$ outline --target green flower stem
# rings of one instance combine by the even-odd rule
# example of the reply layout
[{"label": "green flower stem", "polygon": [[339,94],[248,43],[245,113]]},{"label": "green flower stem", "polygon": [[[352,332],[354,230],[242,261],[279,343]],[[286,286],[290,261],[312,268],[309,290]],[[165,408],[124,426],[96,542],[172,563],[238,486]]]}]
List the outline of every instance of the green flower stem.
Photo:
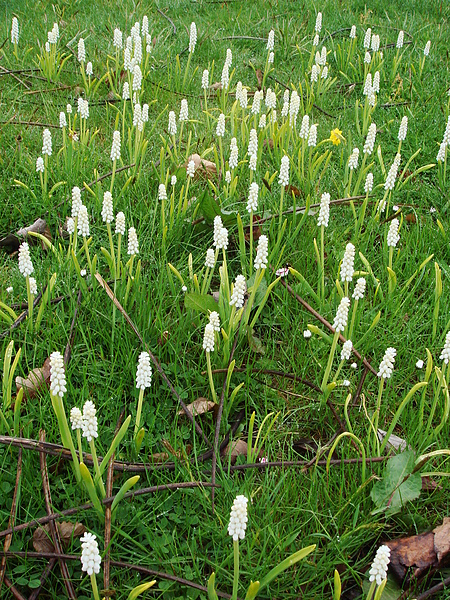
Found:
[{"label": "green flower stem", "polygon": [[80,482],[81,480],[78,457],[76,453],[71,434],[68,425],[62,398],[59,396],[55,396],[51,394],[52,405],[56,415],[60,432],[62,444],[65,448],[69,449],[72,455],[74,469],[77,481]]},{"label": "green flower stem", "polygon": [[207,91],[208,90],[204,89],[204,95],[205,107],[204,111],[206,115],[207,129],[209,133],[210,130],[209,117],[208,113],[207,104]]},{"label": "green flower stem", "polygon": [[225,175],[225,170],[223,154],[223,146],[222,137],[219,136],[219,144],[220,162],[221,176],[224,177]]},{"label": "green flower stem", "polygon": [[92,437],[89,443],[91,451],[96,478],[95,478],[99,485],[103,499],[106,497],[106,493],[105,489],[101,475],[98,461],[95,446],[95,441]]},{"label": "green flower stem", "polygon": [[250,213],[250,229],[249,234],[250,232],[249,245],[250,243],[249,261],[250,265],[249,269],[250,273],[252,271],[253,257],[253,209]]},{"label": "green flower stem", "polygon": [[285,187],[283,184],[281,187],[280,203],[279,212],[279,226],[280,228],[282,223],[283,209],[284,195],[285,191]]},{"label": "green flower stem", "polygon": [[324,265],[324,225],[321,225],[321,234],[320,263],[319,268],[321,271],[321,298],[323,302],[325,295],[325,279],[324,270],[325,272]]},{"label": "green flower stem", "polygon": [[79,461],[84,463],[83,458],[82,442],[81,437],[81,431],[79,427],[76,431],[77,441],[79,456]]},{"label": "green flower stem", "polygon": [[333,338],[330,352],[327,365],[322,382],[321,388],[323,393],[325,393],[328,382],[336,349],[339,338],[340,332],[336,331]]},{"label": "green flower stem", "polygon": [[229,305],[230,299],[230,291],[228,275],[227,266],[226,255],[225,248],[222,248],[223,262],[222,266],[223,280],[225,289],[226,299]]},{"label": "green flower stem", "polygon": [[140,423],[142,410],[143,400],[144,394],[144,390],[145,389],[141,388],[139,394],[137,411],[136,416],[136,420],[134,434],[135,439],[137,435],[140,427]]},{"label": "green flower stem", "polygon": [[[356,239],[357,239],[360,233],[364,219],[368,203],[369,192],[366,192],[366,195],[363,201],[357,226],[356,235]],[[364,155],[364,159],[365,157],[367,155]]]},{"label": "green flower stem", "polygon": [[441,390],[443,386],[446,379],[446,375],[447,365],[444,362],[441,376],[439,374],[439,370],[436,371],[438,375],[439,383],[437,390],[434,396],[433,402],[427,424],[425,432],[425,439],[427,439],[429,435],[430,431],[432,427],[432,423],[437,406]]},{"label": "green flower stem", "polygon": [[110,247],[111,258],[113,263],[113,272],[112,274],[114,279],[116,279],[116,271],[115,256],[113,240],[112,235],[111,227],[110,223],[106,223]]},{"label": "green flower stem", "polygon": [[[352,340],[352,336],[354,328],[356,318],[357,310],[359,299],[355,299],[354,303],[353,308],[350,326],[348,334],[348,339]],[[347,298],[348,297],[348,293],[346,293]]]},{"label": "green flower stem", "polygon": [[29,276],[26,276],[27,297],[28,303],[28,327],[30,331],[32,331],[33,325],[32,326],[33,310],[33,304],[34,298],[32,293],[31,292],[30,285]]},{"label": "green flower stem", "polygon": [[113,163],[112,174],[111,179],[110,190],[111,195],[113,191],[116,168],[116,160],[114,160]]},{"label": "green flower stem", "polygon": [[393,246],[389,246],[389,253],[388,264],[390,269],[393,270],[392,268],[393,258],[393,254],[394,248]]},{"label": "green flower stem", "polygon": [[121,248],[122,234],[119,233],[118,236],[117,253],[116,274],[116,278],[120,279],[121,273],[120,275],[121,269]]},{"label": "green flower stem", "polygon": [[94,273],[93,275],[92,263],[91,261],[86,237],[83,236],[83,244],[85,251],[88,264],[91,275],[93,277]]},{"label": "green flower stem", "polygon": [[374,419],[374,424],[373,429],[375,437],[375,441],[377,450],[377,454],[379,457],[380,447],[378,437],[378,431],[379,417],[381,405],[382,396],[384,385],[384,378],[380,376],[379,388],[376,408],[373,419]]},{"label": "green flower stem", "polygon": [[131,258],[129,262],[129,269],[127,283],[125,296],[124,301],[124,306],[126,306],[131,286],[132,276],[134,257],[134,255],[131,255]]},{"label": "green flower stem", "polygon": [[206,351],[207,368],[209,381],[211,390],[212,397],[213,401],[217,404],[217,398],[214,385],[211,366],[210,352]]},{"label": "green flower stem", "polygon": [[336,371],[332,380],[334,382],[336,382],[338,378],[343,366],[345,362],[345,360],[341,360],[341,362],[340,362],[337,370]]},{"label": "green flower stem", "polygon": [[366,600],[372,600],[375,591],[376,585],[376,581],[373,581],[371,585],[368,593],[366,597]]},{"label": "green flower stem", "polygon": [[239,540],[233,541],[234,561],[234,570],[233,587],[232,600],[236,600],[238,591],[239,573]]},{"label": "green flower stem", "polygon": [[96,580],[96,576],[95,573],[90,576],[94,600],[100,600],[100,598]]},{"label": "green flower stem", "polygon": [[184,90],[185,85],[187,78],[188,73],[192,55],[192,52],[189,52],[188,58],[187,62],[184,76],[182,86],[182,90]]}]

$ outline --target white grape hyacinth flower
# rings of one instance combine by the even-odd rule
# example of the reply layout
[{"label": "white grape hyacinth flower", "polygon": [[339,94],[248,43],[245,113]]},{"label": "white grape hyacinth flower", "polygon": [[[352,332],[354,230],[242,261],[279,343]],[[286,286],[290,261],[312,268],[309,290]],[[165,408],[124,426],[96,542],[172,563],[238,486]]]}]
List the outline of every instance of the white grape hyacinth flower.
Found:
[{"label": "white grape hyacinth flower", "polygon": [[169,114],[168,129],[168,133],[173,136],[176,135],[177,131],[176,116],[174,111],[170,111]]},{"label": "white grape hyacinth flower", "polygon": [[442,351],[440,355],[440,360],[442,360],[446,365],[449,363],[450,359],[450,330],[446,335],[445,343]]},{"label": "white grape hyacinth flower", "polygon": [[19,42],[19,26],[17,17],[14,16],[12,19],[11,36],[11,43],[14,44],[18,44]]},{"label": "white grape hyacinth flower", "polygon": [[136,375],[136,388],[143,390],[151,386],[152,374],[152,370],[150,362],[150,355],[144,351],[139,354],[138,365]]},{"label": "white grape hyacinth flower", "polygon": [[38,292],[37,291],[37,286],[36,279],[33,277],[29,277],[29,281],[30,293],[31,295],[36,296]]},{"label": "white grape hyacinth flower", "polygon": [[369,127],[365,142],[363,149],[364,154],[368,154],[371,155],[374,149],[375,142],[376,136],[376,124],[372,123]]},{"label": "white grape hyacinth flower", "polygon": [[377,551],[369,573],[369,582],[376,582],[377,586],[380,586],[387,577],[388,565],[390,561],[390,555],[391,551],[389,547],[383,544]]},{"label": "white grape hyacinth flower", "polygon": [[43,131],[43,139],[42,154],[45,155],[51,156],[52,154],[52,141],[50,129],[46,128]]},{"label": "white grape hyacinth flower", "polygon": [[125,216],[124,214],[121,210],[116,216],[116,224],[115,233],[123,236],[125,233],[126,224],[125,223]]},{"label": "white grape hyacinth flower", "polygon": [[288,186],[289,184],[289,158],[286,154],[281,158],[281,162],[279,178],[279,184],[282,186]]},{"label": "white grape hyacinth flower", "polygon": [[343,347],[341,353],[341,360],[349,360],[350,358],[353,346],[351,340],[347,340],[343,345]]},{"label": "white grape hyacinth flower", "polygon": [[70,417],[71,427],[74,431],[82,428],[83,419],[81,410],[77,407],[73,407],[70,412]]},{"label": "white grape hyacinth flower", "polygon": [[213,269],[215,265],[215,254],[213,249],[209,248],[206,253],[205,266],[208,268]]},{"label": "white grape hyacinth flower", "polygon": [[[179,122],[188,121],[188,103],[186,99],[182,99],[181,102],[180,112],[179,117]],[[169,120],[170,118],[170,113],[169,115]]]},{"label": "white grape hyacinth flower", "polygon": [[84,62],[86,59],[86,53],[84,39],[80,38],[78,42],[78,53],[77,57],[79,62]]},{"label": "white grape hyacinth flower", "polygon": [[259,237],[254,266],[256,270],[261,269],[266,269],[268,262],[268,239],[266,235],[262,235]]},{"label": "white grape hyacinth flower", "polygon": [[86,438],[88,442],[91,442],[93,439],[98,437],[98,428],[95,404],[89,400],[84,403],[83,410],[82,435]]},{"label": "white grape hyacinth flower", "polygon": [[207,90],[209,86],[209,71],[206,69],[205,69],[202,74],[201,87],[203,90]]},{"label": "white grape hyacinth flower", "polygon": [[158,193],[158,199],[162,201],[167,199],[167,192],[166,187],[164,183],[160,183],[162,184],[159,184]]},{"label": "white grape hyacinth flower", "polygon": [[408,118],[407,116],[403,116],[399,129],[398,136],[398,140],[403,142],[406,138],[408,123]]},{"label": "white grape hyacinth flower", "polygon": [[41,173],[43,173],[45,169],[43,157],[39,156],[36,161],[36,172]]},{"label": "white grape hyacinth flower", "polygon": [[333,327],[335,332],[339,332],[344,331],[347,326],[349,309],[350,305],[350,299],[344,296],[341,300],[333,323]]},{"label": "white grape hyacinth flower", "polygon": [[106,223],[110,223],[114,220],[112,195],[109,191],[105,191],[103,196],[102,213],[102,221]]},{"label": "white grape hyacinth flower", "polygon": [[218,332],[221,330],[220,323],[219,313],[216,311],[212,311],[209,316],[209,321],[212,326],[213,326],[214,330],[214,331]]},{"label": "white grape hyacinth flower", "polygon": [[238,275],[234,283],[233,291],[231,296],[230,305],[235,307],[237,311],[244,306],[244,299],[247,287],[246,286],[246,281],[244,275]]},{"label": "white grape hyacinth flower", "polygon": [[110,156],[112,161],[119,160],[121,156],[121,140],[120,131],[116,130],[115,130],[113,134],[113,139]]},{"label": "white grape hyacinth flower", "polygon": [[100,573],[101,558],[96,537],[94,534],[87,532],[80,538],[82,550],[81,558],[82,570],[86,572],[89,576]]},{"label": "white grape hyacinth flower", "polygon": [[351,282],[352,280],[354,271],[355,247],[352,243],[348,243],[346,247],[343,260],[341,266],[341,270],[340,274],[342,282]]},{"label": "white grape hyacinth flower", "polygon": [[250,186],[249,191],[247,206],[247,210],[249,213],[254,212],[257,210],[258,204],[258,200],[259,186],[256,182],[252,182]]},{"label": "white grape hyacinth flower", "polygon": [[188,163],[186,170],[187,176],[193,178],[195,173],[195,164],[194,160],[191,159]]},{"label": "white grape hyacinth flower", "polygon": [[133,256],[138,254],[139,252],[139,247],[138,240],[135,228],[134,227],[130,227],[128,231],[128,255]]},{"label": "white grape hyacinth flower", "polygon": [[392,347],[387,348],[387,349],[379,367],[379,372],[377,373],[378,377],[385,379],[390,378],[392,374],[395,361],[396,349]]},{"label": "white grape hyacinth flower", "polygon": [[88,214],[86,206],[82,204],[79,209],[78,216],[78,233],[81,237],[88,238],[90,234],[89,221]]},{"label": "white grape hyacinth flower", "polygon": [[195,51],[195,47],[197,42],[197,30],[195,22],[192,22],[190,28],[189,52],[189,53],[193,53]]},{"label": "white grape hyacinth flower", "polygon": [[64,111],[61,111],[59,117],[59,122],[60,128],[63,128],[67,126],[67,121],[66,116]]},{"label": "white grape hyacinth flower", "polygon": [[203,344],[203,349],[207,352],[209,353],[214,351],[214,329],[213,325],[210,324],[212,323],[208,323],[205,327],[204,333]]},{"label": "white grape hyacinth flower", "polygon": [[366,283],[366,282],[365,278],[361,277],[357,280],[355,287],[352,297],[356,300],[359,300],[363,298],[365,293]]},{"label": "white grape hyacinth flower", "polygon": [[391,222],[387,236],[387,243],[388,247],[396,247],[397,244],[400,238],[398,231],[399,225],[399,221],[397,218],[393,218]]},{"label": "white grape hyacinth flower", "polygon": [[27,242],[23,242],[19,247],[18,262],[19,270],[21,274],[25,277],[29,276],[33,273],[34,269],[31,258],[29,250],[29,246]]},{"label": "white grape hyacinth flower", "polygon": [[239,539],[244,540],[248,521],[247,510],[248,499],[243,495],[238,495],[235,499],[231,510],[228,528],[228,534],[232,537],[234,542],[237,542]]},{"label": "white grape hyacinth flower", "polygon": [[329,222],[330,206],[330,193],[323,193],[321,197],[319,213],[318,220],[318,226],[322,226],[327,227]]},{"label": "white grape hyacinth flower", "polygon": [[50,356],[50,391],[53,396],[59,396],[61,399],[67,391],[66,384],[64,361],[63,357],[61,353],[55,350]]}]

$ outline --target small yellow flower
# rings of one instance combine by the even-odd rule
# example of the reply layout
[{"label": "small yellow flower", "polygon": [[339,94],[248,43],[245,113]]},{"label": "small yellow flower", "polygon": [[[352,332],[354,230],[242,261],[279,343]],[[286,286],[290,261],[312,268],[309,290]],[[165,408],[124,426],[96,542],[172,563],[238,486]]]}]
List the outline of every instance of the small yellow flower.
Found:
[{"label": "small yellow flower", "polygon": [[342,131],[337,128],[334,128],[330,133],[330,138],[331,142],[335,145],[339,145],[341,142],[345,140],[345,139],[342,135]]}]

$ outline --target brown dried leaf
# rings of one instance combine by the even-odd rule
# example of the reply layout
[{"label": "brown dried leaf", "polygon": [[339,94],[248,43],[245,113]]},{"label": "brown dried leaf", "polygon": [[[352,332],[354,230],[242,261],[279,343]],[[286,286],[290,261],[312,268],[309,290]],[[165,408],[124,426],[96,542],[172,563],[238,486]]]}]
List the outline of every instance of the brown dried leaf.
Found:
[{"label": "brown dried leaf", "polygon": [[[222,456],[229,456],[231,452],[231,462],[233,465],[236,461],[237,457],[242,455],[247,456],[248,444],[245,440],[240,439],[232,442],[232,444],[229,443],[226,447],[222,452]],[[262,458],[263,454],[262,450],[258,453],[257,458]]]},{"label": "brown dried leaf", "polygon": [[150,456],[150,462],[159,463],[163,463],[168,461],[169,459],[169,454],[167,453],[155,453]]},{"label": "brown dried leaf", "polygon": [[273,149],[274,145],[273,139],[269,138],[271,139],[264,139],[263,144],[263,148],[268,147],[271,149]]},{"label": "brown dried leaf", "polygon": [[[31,225],[20,229],[15,234],[11,233],[0,240],[0,247],[4,247],[10,253],[17,251],[21,243],[28,237],[28,232],[39,233],[44,236],[50,241],[52,239],[50,230],[45,220],[40,218]],[[31,243],[40,243],[44,249],[46,249],[45,245],[34,237],[30,236],[28,240]]]},{"label": "brown dried leaf", "polygon": [[[55,550],[51,536],[49,523],[36,529],[33,535],[33,545],[36,552],[55,552]],[[74,536],[75,537],[80,537],[86,530],[85,526],[81,523],[62,522],[57,524],[61,541],[63,546],[67,547]]]},{"label": "brown dried leaf", "polygon": [[[214,402],[202,397],[200,397],[186,407],[193,417],[197,416],[213,411],[217,416],[218,405]],[[181,409],[178,413],[179,417],[187,414]]]},{"label": "brown dried leaf", "polygon": [[201,175],[203,176],[210,177],[217,174],[217,169],[215,163],[205,159],[202,159],[199,154],[196,153],[189,156],[186,163],[182,166],[186,167],[190,160],[194,161],[195,167],[195,176],[197,177]]},{"label": "brown dried leaf", "polygon": [[441,563],[449,556],[450,552],[450,517],[444,517],[442,525],[438,526],[433,530],[434,534],[434,547],[439,563]]},{"label": "brown dried leaf", "polygon": [[442,524],[434,529],[432,532],[424,533],[419,535],[390,541],[386,543],[391,548],[390,567],[399,579],[409,581],[412,577],[419,579],[432,570],[442,567],[444,563],[450,556],[450,517],[445,517]]},{"label": "brown dried leaf", "polygon": [[257,69],[256,72],[255,72],[258,83],[258,88],[260,89],[262,88],[263,80],[263,72],[260,70],[262,69]]},{"label": "brown dried leaf", "polygon": [[220,82],[215,82],[215,83],[208,87],[210,91],[215,91],[223,89],[222,88],[222,83]]},{"label": "brown dried leaf", "polygon": [[[392,448],[398,451],[399,450],[403,451],[407,449],[405,448],[411,449],[411,447],[407,446],[407,442],[402,438],[393,434],[391,434],[386,444],[387,449]],[[387,434],[387,432],[379,428],[377,431],[378,438],[380,442],[383,442]]]},{"label": "brown dried leaf", "polygon": [[15,380],[17,389],[18,392],[23,386],[24,390],[24,393],[30,398],[34,397],[40,390],[48,386],[50,381],[50,359],[47,357],[42,367],[35,368],[30,372],[26,378],[17,376]]}]

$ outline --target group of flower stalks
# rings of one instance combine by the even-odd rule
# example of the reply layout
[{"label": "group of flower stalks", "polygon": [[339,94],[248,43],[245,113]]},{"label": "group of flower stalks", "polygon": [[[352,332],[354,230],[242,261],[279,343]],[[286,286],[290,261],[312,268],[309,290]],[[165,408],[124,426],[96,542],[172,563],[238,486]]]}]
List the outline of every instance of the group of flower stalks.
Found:
[{"label": "group of flower stalks", "polygon": [[[385,165],[381,145],[376,148],[378,96],[383,85],[389,88],[401,68],[405,50],[400,30],[390,64],[380,47],[380,36],[368,29],[359,37],[355,26],[333,53],[338,68],[344,70],[350,66],[365,84],[355,104],[355,125],[361,145],[350,148],[338,127],[325,134],[315,119],[314,104],[323,105],[334,84],[331,51],[321,42],[322,14],[318,13],[308,58],[301,79],[282,91],[271,75],[277,65],[275,31],[269,31],[263,58],[261,90],[240,81],[234,83],[233,54],[228,48],[221,72],[220,85],[213,87],[214,64],[194,66],[198,27],[192,22],[184,73],[178,55],[173,76],[180,94],[197,85],[203,92],[203,111],[199,124],[206,129],[208,144],[201,156],[190,154],[195,127],[186,97],[176,106],[152,115],[149,87],[153,45],[147,16],[134,24],[128,37],[116,28],[107,65],[95,64],[93,46],[77,39],[77,59],[84,88],[74,108],[69,102],[59,116],[58,152],[53,153],[54,140],[49,129],[43,130],[42,151],[35,157],[36,187],[17,181],[36,201],[39,186],[43,202],[50,207],[55,194],[66,182],[51,180],[62,160],[71,188],[71,213],[66,215],[67,249],[57,248],[43,239],[62,265],[68,258],[84,292],[88,291],[87,272],[94,287],[94,276],[101,267],[91,245],[103,242],[91,237],[91,224],[101,220],[107,226],[100,238],[108,240],[109,249],[99,246],[115,285],[122,279],[125,289],[120,301],[126,308],[133,283],[139,280],[141,261],[133,268],[139,249],[136,227],[128,228],[128,263],[122,261],[122,240],[132,216],[118,209],[132,181],[139,179],[150,136],[159,122],[165,123],[161,146],[158,191],[154,193],[154,213],[160,220],[158,244],[164,249],[175,224],[182,226],[200,211],[199,191],[207,175],[206,187],[214,196],[215,216],[211,247],[207,250],[201,273],[194,273],[195,258],[190,254],[187,268],[168,265],[184,292],[185,306],[191,310],[196,305],[206,317],[202,336],[212,400],[218,402],[210,355],[221,350],[221,366],[228,366],[226,409],[229,413],[240,386],[227,396],[235,361],[229,362],[237,334],[253,337],[253,329],[276,284],[288,273],[302,281],[319,306],[336,291],[340,300],[333,323],[334,332],[321,386],[325,401],[337,385],[350,386],[350,380],[339,378],[354,349],[353,345],[368,283],[372,285],[381,299],[386,292],[363,253],[358,254],[365,269],[354,283],[357,248],[370,237],[383,215],[396,214],[385,224],[382,254],[388,296],[395,294],[397,283],[395,264],[403,219],[401,210],[394,203],[397,192],[418,174],[435,166],[426,164],[411,173],[410,167],[420,150],[404,161],[401,152],[409,128],[407,115],[398,123],[397,150]],[[50,396],[64,447],[70,451],[76,480],[85,488],[100,518],[104,518],[105,487],[103,477],[109,461],[127,432],[132,416],[126,418],[100,463],[96,454],[97,420],[95,404],[89,400],[81,407],[71,407],[69,426],[63,401],[67,388],[62,354],[55,352],[50,356],[51,372]],[[380,445],[378,429],[385,383],[392,375],[397,349],[388,347],[378,369],[379,389],[376,404],[370,412],[367,440],[363,444],[354,434],[346,411],[352,395],[347,396],[344,409],[348,432],[337,437],[335,445],[347,434],[380,456],[407,403],[421,389],[420,418],[428,442],[444,428],[449,417],[450,331],[440,357],[444,367],[435,367],[429,351],[424,378],[409,391],[395,413],[384,441]],[[90,126],[90,103],[106,79],[115,98],[115,122],[113,134],[106,132],[112,170],[109,190],[81,188],[74,184],[89,179],[83,171],[83,158],[98,134]],[[335,288],[330,282],[336,277],[334,266],[325,263],[326,233],[333,215],[331,193],[320,191],[335,147],[343,145],[342,195],[351,204],[352,236],[344,251]],[[310,283],[295,269],[280,269],[283,236],[288,225],[286,213],[292,213],[291,235],[296,239],[315,200],[320,200],[314,249],[318,269],[316,281]],[[57,274],[50,279],[35,322],[32,311],[38,288],[28,242],[20,244],[18,269],[26,281],[29,328],[38,328]],[[69,57],[61,51],[59,25],[55,23],[36,59],[42,74],[50,81],[60,80]],[[232,509],[228,533],[233,537],[234,557],[233,600],[237,597],[239,581],[239,540],[244,539],[247,520],[247,498],[239,494]],[[141,352],[135,381],[139,393],[133,439],[135,452],[139,452],[146,430],[141,426],[144,391],[151,386],[150,354]],[[94,597],[99,598],[95,576],[100,571],[100,556],[95,536],[89,532],[82,539],[82,567],[91,578]],[[372,565],[368,598],[380,599],[385,583],[390,550],[382,545]],[[282,571],[313,551],[316,546],[309,546],[283,561],[260,582],[250,582],[246,598],[252,599]],[[230,233],[224,225],[225,209],[235,208],[239,271],[232,275],[227,256]],[[445,183],[450,130],[449,117],[437,158],[440,181]],[[14,16],[11,29],[12,54],[18,62],[21,54],[18,20]],[[118,504],[140,477],[131,477],[122,485],[111,506],[113,518]],[[299,221],[292,183],[298,186],[307,206]],[[0,316],[9,323],[18,316],[2,302]],[[216,269],[219,290],[217,303],[209,293]],[[214,573],[208,583],[209,599],[217,599]],[[420,78],[431,46],[426,44],[418,73]],[[405,285],[406,289],[430,261],[429,256]],[[118,186],[117,167],[125,167],[126,181]],[[261,232],[258,238],[254,226],[263,211],[267,226],[257,224]],[[333,370],[337,348],[344,335],[339,365]],[[203,158],[214,157],[213,169],[206,173]],[[439,314],[439,287],[436,283],[435,324]],[[316,326],[308,326],[305,337],[313,333],[326,337]],[[424,393],[427,386],[433,389],[431,408]],[[340,598],[340,579],[335,574],[335,597]],[[441,393],[445,404],[436,423]],[[91,203],[81,201],[83,191],[90,195]],[[83,448],[83,438],[89,443],[90,458]],[[83,461],[92,462],[93,476]],[[369,198],[375,199],[369,216]],[[247,205],[240,205],[243,194]]]}]

